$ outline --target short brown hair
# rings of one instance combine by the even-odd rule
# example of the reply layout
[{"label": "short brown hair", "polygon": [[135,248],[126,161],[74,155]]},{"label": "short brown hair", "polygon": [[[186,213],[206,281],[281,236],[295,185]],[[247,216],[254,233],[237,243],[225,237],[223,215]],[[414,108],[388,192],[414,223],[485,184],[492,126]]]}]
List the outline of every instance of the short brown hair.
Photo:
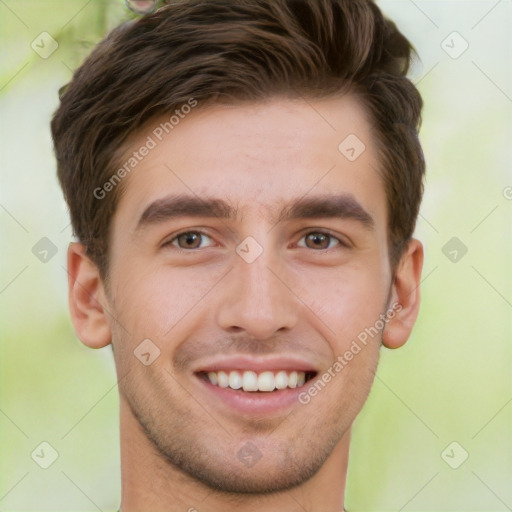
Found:
[{"label": "short brown hair", "polygon": [[93,191],[109,180],[120,163],[116,159],[123,142],[146,122],[173,111],[193,98],[203,106],[217,102],[257,101],[276,96],[322,98],[349,90],[355,91],[370,114],[380,158],[389,212],[388,234],[391,265],[395,266],[413,233],[422,196],[425,165],[418,135],[421,118],[422,100],[418,91],[406,76],[414,50],[409,42],[372,0],[177,0],[153,13],[117,27],[101,42],[78,70],[64,92],[51,124],[60,181],[70,212],[73,229],[104,277],[108,277],[108,253],[110,224],[123,187],[117,186],[104,201],[96,197]]}]

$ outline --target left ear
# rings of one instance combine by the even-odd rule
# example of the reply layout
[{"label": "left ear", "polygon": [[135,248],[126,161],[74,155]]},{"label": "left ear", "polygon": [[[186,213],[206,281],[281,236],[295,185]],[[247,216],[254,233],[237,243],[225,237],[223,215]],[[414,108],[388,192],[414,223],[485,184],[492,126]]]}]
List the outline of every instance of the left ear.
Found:
[{"label": "left ear", "polygon": [[390,303],[387,308],[393,308],[394,315],[389,314],[387,322],[383,332],[382,341],[383,345],[390,349],[398,348],[405,344],[409,337],[419,312],[420,296],[420,288],[419,288],[423,263],[423,246],[419,240],[411,239],[406,250],[402,256],[398,265],[392,286]]}]

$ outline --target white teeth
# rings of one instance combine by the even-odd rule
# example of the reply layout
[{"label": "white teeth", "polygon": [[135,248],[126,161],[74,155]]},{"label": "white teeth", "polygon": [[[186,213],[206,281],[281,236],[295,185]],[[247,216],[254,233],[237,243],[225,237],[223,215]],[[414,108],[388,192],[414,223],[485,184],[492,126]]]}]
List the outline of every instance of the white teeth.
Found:
[{"label": "white teeth", "polygon": [[296,371],[292,371],[289,376],[288,379],[288,386],[291,388],[296,388],[297,386],[298,376]]},{"label": "white teeth", "polygon": [[243,389],[246,392],[271,392],[275,390],[280,390],[288,388],[296,388],[304,385],[306,378],[306,373],[301,371],[293,371],[289,372],[282,370],[277,372],[265,371],[258,374],[253,371],[246,371],[242,372],[234,370],[228,373],[223,371],[213,372],[208,372],[207,377],[211,384],[224,388],[228,387],[235,390]]},{"label": "white teeth", "polygon": [[284,371],[279,371],[275,376],[275,385],[276,389],[284,389],[287,387],[288,383],[288,377],[286,372]]},{"label": "white teeth", "polygon": [[246,391],[257,391],[258,389],[258,377],[256,373],[252,371],[247,371],[243,373],[243,390]]},{"label": "white teeth", "polygon": [[274,375],[271,371],[266,371],[259,374],[258,379],[258,387],[259,391],[273,391],[275,388],[275,382]]},{"label": "white teeth", "polygon": [[217,372],[217,381],[218,381],[217,385],[223,388],[227,388],[229,384],[229,380],[228,376],[225,372],[221,371]]},{"label": "white teeth", "polygon": [[239,372],[235,371],[231,371],[229,375],[229,386],[233,389],[240,389],[242,386],[242,377]]}]

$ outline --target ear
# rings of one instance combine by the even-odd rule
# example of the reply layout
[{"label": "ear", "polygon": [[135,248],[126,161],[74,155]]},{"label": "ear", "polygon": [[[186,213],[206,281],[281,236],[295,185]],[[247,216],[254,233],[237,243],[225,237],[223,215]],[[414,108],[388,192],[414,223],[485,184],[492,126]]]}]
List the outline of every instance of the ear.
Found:
[{"label": "ear", "polygon": [[382,341],[384,345],[389,348],[398,348],[405,344],[411,332],[419,311],[420,297],[420,288],[419,288],[423,263],[423,247],[420,241],[412,239],[409,244],[400,261],[397,268],[391,290],[389,308],[396,304],[397,306],[393,308],[394,315],[389,314],[388,318],[383,334]]},{"label": "ear", "polygon": [[67,259],[68,269],[68,295],[71,317],[77,335],[84,344],[92,348],[101,348],[111,343],[112,336],[109,321],[105,307],[107,303],[104,287],[98,268],[86,254],[85,247],[80,243],[71,243],[68,249]]}]

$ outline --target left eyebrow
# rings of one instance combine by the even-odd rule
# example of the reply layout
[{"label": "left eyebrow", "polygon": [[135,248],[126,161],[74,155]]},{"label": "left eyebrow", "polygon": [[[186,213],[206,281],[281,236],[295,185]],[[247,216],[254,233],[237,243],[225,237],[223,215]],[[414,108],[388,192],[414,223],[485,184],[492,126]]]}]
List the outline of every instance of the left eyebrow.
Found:
[{"label": "left eyebrow", "polygon": [[341,194],[335,195],[309,196],[293,203],[286,207],[281,213],[278,222],[294,219],[325,218],[335,218],[355,220],[370,230],[375,230],[375,220],[363,207],[355,198],[352,194]]},{"label": "left eyebrow", "polygon": [[[185,195],[178,195],[161,198],[151,203],[143,212],[136,226],[136,231],[148,226],[160,223],[170,219],[182,217],[216,217],[222,219],[236,219],[240,210],[222,199],[214,198],[202,198]],[[375,223],[374,219],[355,198],[352,194],[341,194],[337,195],[319,195],[293,200],[284,207],[277,219],[277,223],[298,219],[329,218],[334,218],[354,220],[371,230],[375,230]]]}]

